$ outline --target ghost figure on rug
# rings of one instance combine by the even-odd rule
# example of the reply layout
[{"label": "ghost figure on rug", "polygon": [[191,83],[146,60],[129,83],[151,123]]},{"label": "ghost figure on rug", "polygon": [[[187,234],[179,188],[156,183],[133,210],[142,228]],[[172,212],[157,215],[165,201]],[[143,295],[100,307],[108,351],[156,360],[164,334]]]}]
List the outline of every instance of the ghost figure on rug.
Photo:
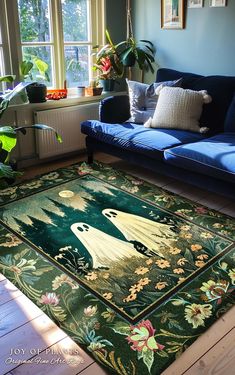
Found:
[{"label": "ghost figure on rug", "polygon": [[112,236],[85,223],[75,223],[71,225],[71,230],[75,235],[82,243],[89,253],[92,258],[93,268],[108,268],[112,262],[134,257],[144,258],[145,256],[135,250],[133,244],[124,241],[116,238]]},{"label": "ghost figure on rug", "polygon": [[149,250],[154,254],[164,258],[164,254],[161,252],[161,248],[166,247],[171,247],[175,241],[176,233],[172,230],[171,225],[159,223],[137,215],[131,214],[113,209],[108,208],[102,211],[103,215],[109,219],[119,230],[128,241],[137,241],[145,246]]}]

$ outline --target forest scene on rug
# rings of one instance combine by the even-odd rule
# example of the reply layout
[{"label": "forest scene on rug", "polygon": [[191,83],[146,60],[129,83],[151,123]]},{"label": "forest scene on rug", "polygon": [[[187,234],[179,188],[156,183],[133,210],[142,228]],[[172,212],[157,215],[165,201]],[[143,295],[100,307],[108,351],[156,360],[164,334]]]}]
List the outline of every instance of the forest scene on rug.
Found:
[{"label": "forest scene on rug", "polygon": [[24,240],[57,264],[66,272],[95,294],[131,322],[143,317],[155,309],[163,301],[169,298],[169,294],[190,278],[199,276],[204,269],[226,251],[232,242],[226,238],[185,220],[163,209],[158,208],[133,195],[119,189],[92,176],[88,175],[15,201],[1,208],[1,219],[10,228],[21,235]]}]

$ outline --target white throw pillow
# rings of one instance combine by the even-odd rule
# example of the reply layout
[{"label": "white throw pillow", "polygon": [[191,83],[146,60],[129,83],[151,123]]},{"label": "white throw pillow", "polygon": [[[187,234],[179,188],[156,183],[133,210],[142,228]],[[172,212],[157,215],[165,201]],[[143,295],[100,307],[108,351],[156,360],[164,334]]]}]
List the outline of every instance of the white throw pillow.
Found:
[{"label": "white throw pillow", "polygon": [[180,79],[173,81],[169,81],[158,83],[153,83],[149,85],[144,83],[142,83],[135,81],[131,81],[127,79],[126,82],[127,82],[130,102],[130,109],[131,117],[128,121],[142,124],[146,122],[150,117],[153,117],[157,102],[158,98],[158,93],[156,93],[157,88],[161,86],[180,86],[182,79]]},{"label": "white throw pillow", "polygon": [[211,102],[212,98],[208,94],[206,90],[199,91],[195,91],[188,89],[184,89],[177,87],[164,87],[160,89],[159,96],[153,118],[150,118],[144,125],[145,127],[162,128],[169,128],[186,130],[196,132],[204,133],[210,129],[200,126],[199,120],[203,109],[203,104]]}]

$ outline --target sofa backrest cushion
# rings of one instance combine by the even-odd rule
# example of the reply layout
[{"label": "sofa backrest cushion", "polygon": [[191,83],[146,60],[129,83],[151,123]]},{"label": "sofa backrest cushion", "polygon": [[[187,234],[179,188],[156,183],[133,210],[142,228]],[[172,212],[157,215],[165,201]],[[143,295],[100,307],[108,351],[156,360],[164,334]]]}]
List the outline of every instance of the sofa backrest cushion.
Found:
[{"label": "sofa backrest cushion", "polygon": [[101,122],[112,123],[122,123],[126,121],[130,118],[130,111],[129,96],[127,95],[119,95],[117,96],[110,96],[100,101],[99,110],[99,118]]},{"label": "sofa backrest cushion", "polygon": [[224,131],[224,125],[227,113],[235,92],[235,77],[223,76],[203,76],[195,74],[176,71],[171,69],[162,68],[157,71],[157,77],[156,81],[159,82],[176,79],[182,77],[182,88],[189,89],[198,91],[203,90],[207,90],[208,94],[212,97],[212,102],[204,107],[200,120],[201,125],[210,128],[210,133],[215,133]]},{"label": "sofa backrest cushion", "polygon": [[235,94],[231,103],[226,116],[224,128],[225,132],[235,132]]}]

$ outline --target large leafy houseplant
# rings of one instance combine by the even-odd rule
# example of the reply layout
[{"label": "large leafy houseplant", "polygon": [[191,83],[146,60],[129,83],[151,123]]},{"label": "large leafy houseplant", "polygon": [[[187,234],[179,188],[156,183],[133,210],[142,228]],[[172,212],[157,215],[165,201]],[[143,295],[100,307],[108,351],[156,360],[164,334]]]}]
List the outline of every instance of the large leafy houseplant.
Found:
[{"label": "large leafy houseplant", "polygon": [[125,47],[124,48],[121,52],[120,55],[120,59],[124,66],[131,67],[135,65],[135,63],[137,63],[140,70],[149,69],[153,73],[154,73],[153,62],[155,61],[154,56],[154,47],[152,42],[148,40],[143,40],[137,41],[135,38],[131,37],[124,41],[123,42],[119,44]]},{"label": "large leafy houseplant", "polygon": [[[32,129],[44,131],[53,131],[57,139],[61,144],[62,140],[60,136],[53,128],[43,124],[35,124],[31,126],[23,126],[17,127],[5,125],[6,126],[0,126],[0,188],[6,187],[7,183],[7,179],[16,177],[22,173],[14,171],[10,164],[10,153],[16,145],[17,141],[17,136],[18,132],[26,134],[27,129]],[[0,119],[7,109],[12,99],[25,89],[32,82],[21,82],[11,91],[6,94],[1,96],[0,109]],[[5,76],[0,78],[0,82],[11,82],[14,80],[14,76]]]},{"label": "large leafy houseplant", "polygon": [[92,69],[99,72],[98,77],[99,80],[103,80],[112,79],[114,80],[123,76],[124,72],[123,64],[120,59],[118,49],[120,44],[115,45],[112,40],[107,29],[105,35],[106,33],[107,44],[101,47],[97,45],[92,48],[96,51],[91,54],[95,57],[95,61]]}]

